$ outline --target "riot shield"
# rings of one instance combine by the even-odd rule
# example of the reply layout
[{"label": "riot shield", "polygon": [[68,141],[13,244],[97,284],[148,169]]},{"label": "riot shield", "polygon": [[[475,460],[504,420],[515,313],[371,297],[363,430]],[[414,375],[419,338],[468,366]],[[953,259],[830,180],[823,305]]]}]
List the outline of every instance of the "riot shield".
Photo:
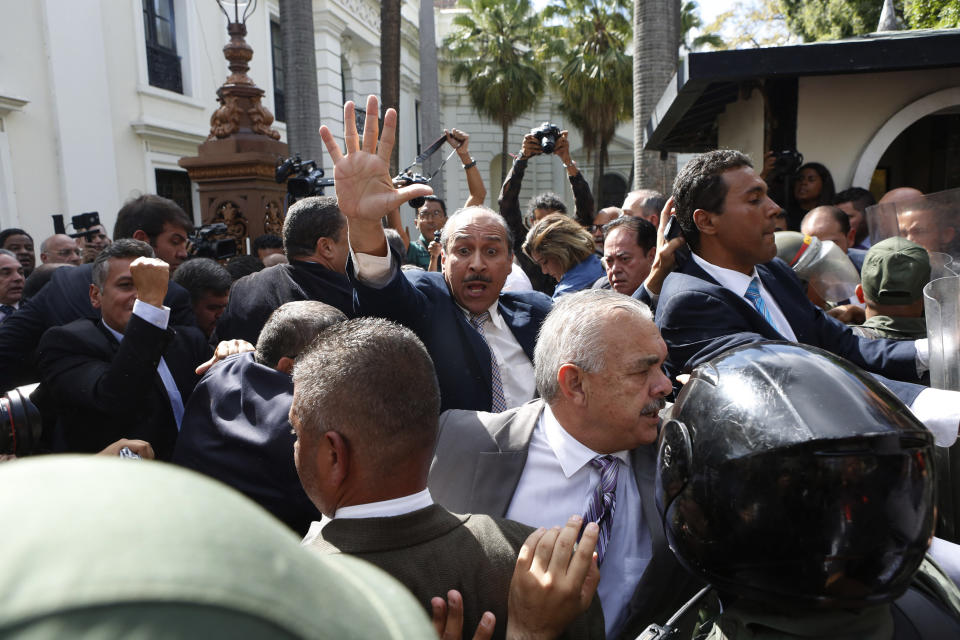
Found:
[{"label": "riot shield", "polygon": [[856,286],[860,283],[859,273],[844,251],[831,241],[825,241],[793,231],[782,231],[775,234],[779,257],[789,264],[800,279],[808,283],[826,302],[834,304],[842,303],[855,295]]},{"label": "riot shield", "polygon": [[956,259],[960,258],[960,189],[949,189],[906,201],[879,204],[868,207],[865,212],[871,243],[875,244],[886,238],[899,235],[919,244],[931,252],[945,253]]},{"label": "riot shield", "polygon": [[[933,388],[960,391],[960,276],[954,275],[943,262],[943,254],[931,253],[931,263],[936,258],[938,271],[946,276],[931,281],[924,288],[924,303],[929,349],[930,381]],[[956,543],[960,543],[960,463],[960,441],[948,448],[936,447],[935,459],[937,479],[938,505],[938,518],[936,535]]]}]

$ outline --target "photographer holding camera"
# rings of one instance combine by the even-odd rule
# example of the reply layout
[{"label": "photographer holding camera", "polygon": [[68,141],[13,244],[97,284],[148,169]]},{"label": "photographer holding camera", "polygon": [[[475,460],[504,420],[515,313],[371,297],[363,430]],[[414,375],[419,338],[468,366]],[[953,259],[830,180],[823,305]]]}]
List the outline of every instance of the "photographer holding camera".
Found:
[{"label": "photographer holding camera", "polygon": [[531,200],[526,221],[522,219],[519,202],[519,196],[525,171],[530,158],[544,153],[555,155],[564,167],[573,190],[575,201],[575,218],[583,227],[589,227],[594,221],[594,201],[589,185],[570,156],[569,149],[568,132],[550,123],[545,123],[524,136],[523,145],[504,181],[498,199],[499,211],[510,227],[514,240],[513,252],[518,262],[529,278],[535,290],[552,295],[555,284],[552,278],[542,273],[540,267],[523,252],[522,247],[529,226],[551,213],[567,213],[567,207],[554,193],[543,193]]}]

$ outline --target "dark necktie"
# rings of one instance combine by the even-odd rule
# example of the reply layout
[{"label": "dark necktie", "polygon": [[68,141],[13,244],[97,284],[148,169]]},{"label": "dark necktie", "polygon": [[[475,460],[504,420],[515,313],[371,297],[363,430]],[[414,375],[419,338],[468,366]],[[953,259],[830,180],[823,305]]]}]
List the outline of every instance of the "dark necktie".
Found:
[{"label": "dark necktie", "polygon": [[597,522],[599,529],[599,536],[597,545],[598,565],[602,563],[612,528],[612,523],[616,502],[616,490],[618,475],[618,459],[610,455],[601,455],[591,460],[590,464],[600,471],[600,480],[594,489],[591,499],[583,518],[584,523]]},{"label": "dark necktie", "polygon": [[486,339],[484,328],[485,323],[492,320],[489,311],[482,312],[484,313],[470,315],[470,324],[477,330],[487,347],[490,354],[491,362],[492,380],[491,387],[492,395],[491,412],[498,413],[506,410],[507,408],[499,367],[494,353]]}]

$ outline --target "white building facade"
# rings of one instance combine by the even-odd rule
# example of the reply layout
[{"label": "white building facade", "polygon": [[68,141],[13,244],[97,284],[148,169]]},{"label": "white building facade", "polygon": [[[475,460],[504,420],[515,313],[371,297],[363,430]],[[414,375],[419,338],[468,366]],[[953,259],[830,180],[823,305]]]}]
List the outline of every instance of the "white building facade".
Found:
[{"label": "white building facade", "polygon": [[[38,242],[53,233],[52,214],[73,215],[96,210],[109,231],[123,201],[146,192],[173,197],[199,220],[197,190],[178,163],[180,157],[197,155],[197,146],[208,137],[210,117],[217,106],[216,91],[229,73],[221,49],[227,41],[226,18],[213,0],[0,0],[0,228],[22,227]],[[313,0],[320,121],[341,134],[343,99],[352,99],[362,106],[368,93],[379,93],[380,4],[371,0]],[[444,66],[442,43],[457,9],[437,9],[437,35],[440,60],[441,123],[445,128],[457,127],[471,134],[470,147],[487,184],[487,204],[495,208],[502,168],[500,127],[477,116],[464,89],[453,84]],[[417,136],[427,145],[441,133],[417,130],[419,102],[418,2],[404,2],[402,9],[400,126],[397,134],[401,167],[418,155]],[[281,91],[275,91],[275,73],[282,74],[278,3],[261,0],[247,22],[247,42],[255,50],[248,74],[265,93],[263,104],[281,119],[273,124],[286,142]],[[555,191],[572,206],[573,198],[560,163],[551,158],[536,159],[528,167],[520,202],[542,191]],[[534,110],[522,116],[510,130],[510,152],[519,150],[523,134],[546,120],[565,127],[549,90]],[[631,124],[625,123],[611,147],[608,173],[627,184],[632,160]],[[458,207],[468,198],[463,172],[455,156],[441,174],[449,207]],[[571,131],[571,150],[588,180],[593,178],[577,132]],[[404,206],[402,214],[412,231],[413,210]]]}]

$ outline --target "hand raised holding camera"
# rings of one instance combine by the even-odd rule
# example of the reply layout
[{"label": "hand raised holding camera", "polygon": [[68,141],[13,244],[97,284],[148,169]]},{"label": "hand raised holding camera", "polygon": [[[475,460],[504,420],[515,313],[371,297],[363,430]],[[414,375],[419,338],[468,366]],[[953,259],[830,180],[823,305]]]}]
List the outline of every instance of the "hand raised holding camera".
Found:
[{"label": "hand raised holding camera", "polygon": [[139,257],[131,263],[130,270],[134,285],[137,291],[137,299],[156,307],[161,308],[168,289],[170,273],[169,266],[165,261],[156,258]]}]

